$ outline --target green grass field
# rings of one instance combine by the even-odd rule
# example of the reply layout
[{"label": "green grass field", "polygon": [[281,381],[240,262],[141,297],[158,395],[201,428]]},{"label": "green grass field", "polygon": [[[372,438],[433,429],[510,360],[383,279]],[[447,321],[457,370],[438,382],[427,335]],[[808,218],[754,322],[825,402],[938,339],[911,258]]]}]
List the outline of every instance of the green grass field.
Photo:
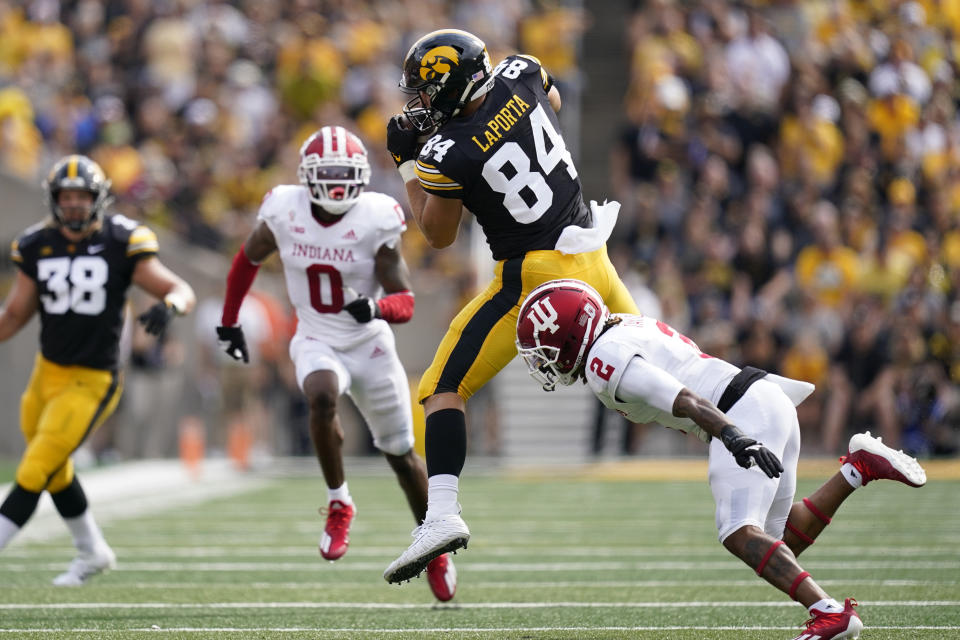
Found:
[{"label": "green grass field", "polygon": [[[391,476],[350,474],[350,485],[359,510],[347,556],[335,563],[323,562],[315,549],[322,522],[316,514],[322,484],[319,475],[273,479],[256,492],[143,517],[107,522],[104,531],[119,557],[119,567],[83,588],[54,589],[49,582],[73,556],[66,535],[41,543],[19,543],[0,554],[0,638],[212,639],[433,638],[749,640],[794,638],[807,613],[758,578],[716,542],[711,495],[705,482],[601,480],[575,472],[565,475],[497,475],[472,472],[469,465],[461,485],[465,517],[474,534],[469,549],[455,556],[461,586],[452,604],[436,605],[423,578],[397,587],[385,583],[381,571],[408,543],[413,521]],[[856,596],[866,627],[862,640],[960,638],[960,482],[943,480],[916,491],[890,482],[873,484],[853,495],[815,546],[800,558],[803,564],[834,597]],[[818,483],[802,480],[797,495],[807,495]]]},{"label": "green grass field", "polygon": [[17,460],[0,459],[0,483],[12,482],[15,476],[17,464]]}]

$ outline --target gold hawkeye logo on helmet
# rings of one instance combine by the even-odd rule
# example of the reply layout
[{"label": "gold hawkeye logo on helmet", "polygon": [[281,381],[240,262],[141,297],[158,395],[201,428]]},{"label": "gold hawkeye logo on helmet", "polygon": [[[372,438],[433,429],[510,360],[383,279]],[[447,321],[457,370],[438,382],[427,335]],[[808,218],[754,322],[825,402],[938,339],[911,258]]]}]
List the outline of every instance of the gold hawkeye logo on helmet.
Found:
[{"label": "gold hawkeye logo on helmet", "polygon": [[427,52],[421,60],[421,66],[419,72],[421,79],[427,81],[431,81],[441,77],[452,70],[453,66],[459,65],[459,55],[456,49],[448,45],[442,45],[434,48]]}]

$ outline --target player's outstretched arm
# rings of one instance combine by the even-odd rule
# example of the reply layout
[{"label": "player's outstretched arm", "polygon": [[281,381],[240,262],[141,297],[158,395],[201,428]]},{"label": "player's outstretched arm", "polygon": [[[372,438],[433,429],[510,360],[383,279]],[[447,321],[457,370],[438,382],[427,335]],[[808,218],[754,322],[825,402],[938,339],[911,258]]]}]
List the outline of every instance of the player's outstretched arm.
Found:
[{"label": "player's outstretched arm", "polygon": [[216,328],[218,340],[228,355],[237,360],[249,363],[249,354],[242,328],[237,324],[241,305],[255,278],[261,262],[272,254],[277,248],[276,240],[265,220],[260,220],[235,256],[227,276],[226,289],[220,327]]},{"label": "player's outstretched arm", "polygon": [[31,278],[18,269],[16,278],[12,289],[0,313],[0,342],[5,341],[17,333],[29,320],[36,311],[39,303],[37,285]]},{"label": "player's outstretched arm", "polygon": [[713,437],[719,437],[724,426],[730,424],[730,420],[714,404],[698,395],[688,388],[683,388],[677,395],[673,404],[672,412],[674,416],[688,418],[692,420],[705,431]]},{"label": "player's outstretched arm", "polygon": [[740,466],[748,468],[756,464],[770,478],[778,477],[783,471],[782,464],[776,455],[753,438],[749,437],[729,421],[726,415],[710,402],[684,387],[674,400],[673,415],[690,419],[712,436],[719,438]]},{"label": "player's outstretched arm", "polygon": [[132,282],[148,293],[161,300],[137,318],[144,325],[146,332],[155,335],[162,335],[173,316],[184,315],[192,311],[196,303],[196,297],[191,286],[168,268],[156,257],[150,257],[139,261],[134,269]]}]

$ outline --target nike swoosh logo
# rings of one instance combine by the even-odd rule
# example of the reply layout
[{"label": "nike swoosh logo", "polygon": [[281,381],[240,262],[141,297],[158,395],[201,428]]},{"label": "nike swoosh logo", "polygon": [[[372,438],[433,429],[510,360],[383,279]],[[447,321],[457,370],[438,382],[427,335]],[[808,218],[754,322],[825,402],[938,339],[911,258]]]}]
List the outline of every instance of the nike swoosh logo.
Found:
[{"label": "nike swoosh logo", "polygon": [[96,245],[90,245],[88,248],[88,253],[90,254],[94,254],[98,253],[104,249],[104,245],[103,244],[100,244]]}]

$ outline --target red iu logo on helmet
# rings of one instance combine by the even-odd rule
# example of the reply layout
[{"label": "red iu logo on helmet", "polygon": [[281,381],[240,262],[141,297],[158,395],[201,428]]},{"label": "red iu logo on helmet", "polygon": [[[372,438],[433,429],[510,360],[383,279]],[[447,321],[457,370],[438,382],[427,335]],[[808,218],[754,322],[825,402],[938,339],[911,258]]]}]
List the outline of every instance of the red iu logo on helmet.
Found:
[{"label": "red iu logo on helmet", "polygon": [[552,334],[557,333],[560,329],[557,321],[559,317],[557,312],[552,305],[548,297],[544,297],[531,304],[528,312],[527,317],[534,326],[534,336],[546,331]]}]

